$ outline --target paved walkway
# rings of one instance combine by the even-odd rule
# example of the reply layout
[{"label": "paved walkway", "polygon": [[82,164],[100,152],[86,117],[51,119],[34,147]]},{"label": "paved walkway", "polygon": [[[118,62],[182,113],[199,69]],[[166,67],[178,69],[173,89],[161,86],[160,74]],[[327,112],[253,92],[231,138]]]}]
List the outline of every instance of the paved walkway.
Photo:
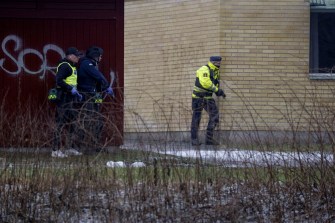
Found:
[{"label": "paved walkway", "polygon": [[[141,150],[155,152],[162,154],[171,155],[179,157],[200,159],[204,162],[219,164],[225,166],[237,167],[260,166],[266,166],[270,165],[283,166],[319,165],[321,163],[327,165],[334,165],[334,157],[332,153],[309,152],[278,152],[249,150],[245,150],[237,148],[232,148],[224,146],[209,146],[203,145],[194,147],[189,144],[191,143],[181,142],[154,142],[142,142],[132,141],[130,142],[125,142],[125,144],[119,147],[108,147],[106,151],[114,151],[118,149]],[[31,148],[0,148],[0,151],[38,153],[51,153],[51,148],[46,148],[33,149]]]},{"label": "paved walkway", "polygon": [[333,154],[316,152],[266,152],[251,150],[244,150],[236,148],[231,148],[224,146],[210,146],[202,145],[198,147],[194,147],[187,143],[144,143],[130,143],[128,142],[121,146],[122,149],[131,149],[149,151],[181,157],[199,158],[206,162],[214,162],[227,166],[266,166],[270,165],[283,166],[317,165],[322,162],[325,164],[333,165],[334,158]]}]

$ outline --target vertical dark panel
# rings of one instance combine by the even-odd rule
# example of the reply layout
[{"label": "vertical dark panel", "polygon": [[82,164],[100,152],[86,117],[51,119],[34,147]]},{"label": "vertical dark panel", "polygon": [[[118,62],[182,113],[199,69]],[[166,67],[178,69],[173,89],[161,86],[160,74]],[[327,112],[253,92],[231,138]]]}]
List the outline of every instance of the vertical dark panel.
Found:
[{"label": "vertical dark panel", "polygon": [[[55,73],[49,68],[56,66],[67,47],[74,46],[84,51],[93,44],[100,46],[104,49],[103,61],[99,67],[109,81],[110,68],[118,72],[118,82],[116,86],[117,99],[113,101],[109,99],[104,111],[117,126],[119,132],[123,133],[123,15],[124,1],[106,0],[93,1],[87,0],[75,0],[69,6],[68,2],[57,0],[48,1],[36,0],[32,1],[2,0],[0,4],[0,41],[2,45],[0,49],[0,77],[0,89],[1,105],[5,104],[5,110],[11,114],[15,114],[19,107],[30,106],[34,108],[34,112],[50,113],[53,106],[46,101],[47,91],[55,84]],[[113,145],[122,145],[122,137],[114,138]],[[20,71],[15,74],[10,74],[16,71]],[[104,137],[110,137],[106,133]]]}]

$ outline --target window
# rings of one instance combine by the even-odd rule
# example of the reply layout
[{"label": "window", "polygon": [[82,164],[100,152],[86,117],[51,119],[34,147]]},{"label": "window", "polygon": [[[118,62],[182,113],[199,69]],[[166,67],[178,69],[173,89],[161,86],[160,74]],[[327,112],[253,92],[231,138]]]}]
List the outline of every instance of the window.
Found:
[{"label": "window", "polygon": [[311,2],[310,30],[310,79],[335,79],[335,6],[331,7],[326,5],[323,0],[323,4],[316,4],[314,0],[314,3]]}]

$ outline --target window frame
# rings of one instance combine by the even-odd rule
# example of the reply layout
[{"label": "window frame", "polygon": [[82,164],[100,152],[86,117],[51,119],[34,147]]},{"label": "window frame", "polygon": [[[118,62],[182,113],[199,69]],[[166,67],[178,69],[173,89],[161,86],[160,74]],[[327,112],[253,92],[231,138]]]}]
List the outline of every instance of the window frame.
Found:
[{"label": "window frame", "polygon": [[321,6],[311,6],[310,9],[310,40],[309,61],[309,78],[312,80],[335,80],[335,73],[318,73],[310,72],[313,66],[314,67],[318,67],[319,61],[319,59],[318,50],[311,50],[314,49],[318,49],[318,18],[317,13],[334,13],[335,15],[335,7]]}]

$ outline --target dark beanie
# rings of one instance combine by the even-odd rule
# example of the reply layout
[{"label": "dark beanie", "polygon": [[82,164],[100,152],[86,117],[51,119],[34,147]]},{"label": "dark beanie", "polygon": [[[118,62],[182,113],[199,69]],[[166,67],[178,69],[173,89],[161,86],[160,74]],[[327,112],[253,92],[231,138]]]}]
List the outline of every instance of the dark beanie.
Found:
[{"label": "dark beanie", "polygon": [[220,56],[211,56],[210,59],[210,61],[216,62],[220,62],[222,59],[222,57]]},{"label": "dark beanie", "polygon": [[98,57],[102,55],[103,53],[103,49],[99,47],[93,46],[95,47],[89,47],[91,48],[87,49],[86,54],[86,56],[93,59]]},{"label": "dark beanie", "polygon": [[73,47],[69,47],[66,51],[65,53],[67,57],[67,55],[69,55],[74,54],[72,55],[79,56],[81,55],[81,53],[77,48]]}]

